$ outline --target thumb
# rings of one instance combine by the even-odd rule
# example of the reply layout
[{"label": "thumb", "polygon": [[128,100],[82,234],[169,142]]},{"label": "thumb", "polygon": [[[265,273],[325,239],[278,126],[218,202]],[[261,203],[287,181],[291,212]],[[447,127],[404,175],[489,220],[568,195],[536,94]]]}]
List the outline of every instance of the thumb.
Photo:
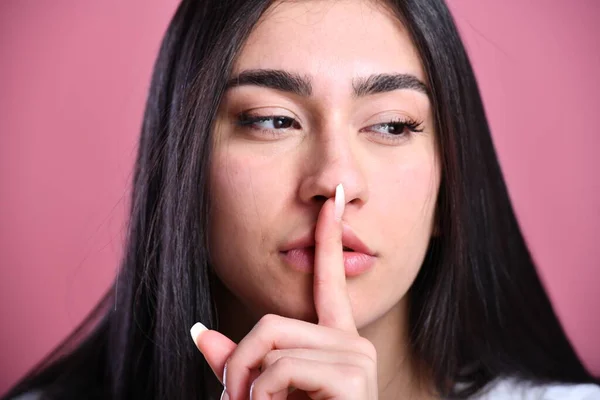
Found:
[{"label": "thumb", "polygon": [[219,332],[214,330],[208,330],[202,323],[196,323],[190,330],[192,338],[197,347],[204,356],[209,365],[221,383],[223,384],[223,375],[226,362],[231,354],[238,345]]}]

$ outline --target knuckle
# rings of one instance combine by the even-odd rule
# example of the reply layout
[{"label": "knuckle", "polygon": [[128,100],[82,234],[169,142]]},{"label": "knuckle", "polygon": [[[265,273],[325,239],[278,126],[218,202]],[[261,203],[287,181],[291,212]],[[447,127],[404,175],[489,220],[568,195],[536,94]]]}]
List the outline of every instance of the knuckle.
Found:
[{"label": "knuckle", "polygon": [[362,368],[355,366],[348,366],[343,369],[344,384],[348,391],[354,393],[361,393],[365,391],[367,386],[367,372]]},{"label": "knuckle", "polygon": [[286,356],[281,356],[275,361],[273,365],[274,369],[281,371],[285,371],[290,370],[294,368],[294,360],[292,357]]},{"label": "knuckle", "polygon": [[265,314],[265,315],[261,317],[257,324],[257,327],[264,329],[271,326],[275,325],[279,319],[280,318],[276,315],[272,314]]},{"label": "knuckle", "polygon": [[262,365],[264,370],[268,368],[273,365],[276,361],[282,357],[281,352],[281,351],[276,349],[268,352],[264,358],[263,361]]},{"label": "knuckle", "polygon": [[377,368],[376,363],[372,358],[367,355],[363,354],[357,354],[356,357],[356,364],[366,371],[369,371]]},{"label": "knuckle", "polygon": [[320,274],[313,276],[313,286],[318,287],[326,287],[328,283],[328,281]]},{"label": "knuckle", "polygon": [[358,338],[357,348],[360,349],[360,352],[365,355],[369,358],[374,362],[376,362],[377,358],[377,351],[375,347],[372,342],[367,339],[363,338]]}]

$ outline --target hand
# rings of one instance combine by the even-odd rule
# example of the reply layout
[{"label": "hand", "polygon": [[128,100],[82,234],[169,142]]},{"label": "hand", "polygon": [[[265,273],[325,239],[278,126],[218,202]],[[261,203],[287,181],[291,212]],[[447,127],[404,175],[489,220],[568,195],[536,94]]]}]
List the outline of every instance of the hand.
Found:
[{"label": "hand", "polygon": [[[295,398],[307,396],[312,399],[365,399],[374,400],[378,398],[376,352],[372,343],[358,335],[347,290],[343,257],[341,216],[345,204],[342,185],[336,190],[337,208],[332,198],[327,200],[320,211],[315,233],[314,301],[319,325],[275,315],[265,315],[237,345],[218,331],[207,330],[193,336],[196,344],[225,388],[222,398],[238,400],[286,399],[290,388],[298,389],[291,395]],[[339,218],[334,217],[336,207]]]}]

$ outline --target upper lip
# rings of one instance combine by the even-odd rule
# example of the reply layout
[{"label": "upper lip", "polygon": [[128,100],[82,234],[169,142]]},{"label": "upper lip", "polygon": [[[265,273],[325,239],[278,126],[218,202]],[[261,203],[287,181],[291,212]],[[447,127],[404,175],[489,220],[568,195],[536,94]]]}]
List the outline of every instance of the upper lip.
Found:
[{"label": "upper lip", "polygon": [[[363,253],[368,255],[375,256],[376,254],[355,235],[351,228],[347,225],[343,224],[342,241],[342,246],[352,249],[353,251]],[[311,247],[315,247],[314,229],[308,233],[296,239],[287,242],[281,249],[282,252],[286,252],[293,249],[297,249]]]}]

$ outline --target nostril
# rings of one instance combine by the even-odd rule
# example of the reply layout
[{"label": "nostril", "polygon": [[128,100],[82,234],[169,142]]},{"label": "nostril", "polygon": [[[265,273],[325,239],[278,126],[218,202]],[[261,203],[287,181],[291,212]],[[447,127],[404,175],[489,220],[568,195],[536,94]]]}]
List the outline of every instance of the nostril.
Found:
[{"label": "nostril", "polygon": [[315,195],[313,198],[313,199],[316,203],[323,204],[327,199],[327,197],[323,195]]}]

